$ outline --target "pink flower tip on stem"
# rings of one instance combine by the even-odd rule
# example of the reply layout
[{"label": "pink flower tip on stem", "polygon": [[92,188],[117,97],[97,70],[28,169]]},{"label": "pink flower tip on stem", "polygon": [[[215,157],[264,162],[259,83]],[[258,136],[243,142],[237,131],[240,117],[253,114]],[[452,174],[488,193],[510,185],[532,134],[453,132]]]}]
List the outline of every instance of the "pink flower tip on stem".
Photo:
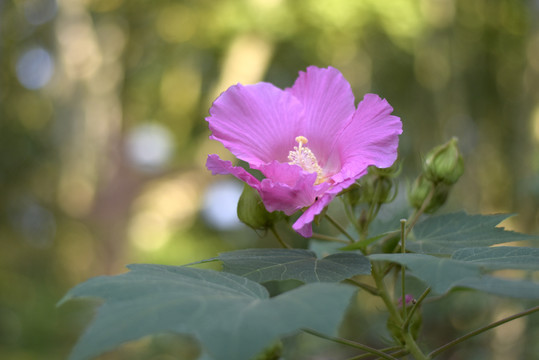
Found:
[{"label": "pink flower tip on stem", "polygon": [[[405,302],[406,306],[412,305],[415,303],[415,299],[414,299],[413,295],[409,294],[406,294],[405,297]],[[402,298],[401,296],[398,300],[398,306],[401,307],[402,307]]]},{"label": "pink flower tip on stem", "polygon": [[398,137],[402,132],[402,124],[399,117],[391,115],[393,110],[386,100],[374,94],[366,94],[356,109],[355,100],[350,85],[337,69],[309,66],[305,72],[301,72],[292,87],[282,90],[269,83],[263,82],[251,85],[238,84],[230,87],[215,100],[206,119],[212,133],[210,138],[221,142],[233,155],[249,164],[250,168],[261,172],[264,178],[260,181],[243,168],[234,166],[228,161],[224,161],[214,154],[208,156],[206,166],[214,174],[230,174],[245,182],[258,191],[264,204],[268,211],[282,211],[289,216],[302,209],[302,214],[293,225],[293,229],[305,237],[312,236],[312,221],[337,195],[340,191],[350,186],[359,178],[367,173],[367,168],[372,165],[381,168],[392,166],[397,157]]}]

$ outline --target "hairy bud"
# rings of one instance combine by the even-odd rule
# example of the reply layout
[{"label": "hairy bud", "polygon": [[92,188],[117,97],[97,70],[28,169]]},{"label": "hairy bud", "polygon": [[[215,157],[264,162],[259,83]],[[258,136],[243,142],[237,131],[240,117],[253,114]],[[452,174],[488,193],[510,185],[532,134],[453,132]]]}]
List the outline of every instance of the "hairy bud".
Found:
[{"label": "hairy bud", "polygon": [[442,182],[449,185],[456,183],[463,173],[464,169],[463,159],[459,151],[457,144],[457,139],[455,137],[445,144],[436,147],[427,154],[424,164],[424,173],[427,178],[435,183]]},{"label": "hairy bud", "polygon": [[238,217],[243,223],[256,230],[266,229],[272,226],[279,218],[281,212],[268,212],[265,207],[260,196],[256,190],[247,185],[245,185],[237,206],[237,213]]},{"label": "hairy bud", "polygon": [[371,204],[382,204],[392,202],[396,195],[396,191],[394,188],[394,182],[393,178],[400,172],[400,168],[397,164],[387,168],[379,168],[372,166],[368,168],[368,174],[362,177],[359,182],[359,186],[355,185],[350,191],[347,191],[346,196],[347,200],[352,207],[354,207],[360,203]]},{"label": "hairy bud", "polygon": [[438,183],[436,184],[423,175],[420,175],[413,183],[408,193],[409,202],[414,208],[419,209],[425,205],[424,212],[428,213],[432,213],[439,209],[447,200],[450,188],[449,186],[443,183]]}]

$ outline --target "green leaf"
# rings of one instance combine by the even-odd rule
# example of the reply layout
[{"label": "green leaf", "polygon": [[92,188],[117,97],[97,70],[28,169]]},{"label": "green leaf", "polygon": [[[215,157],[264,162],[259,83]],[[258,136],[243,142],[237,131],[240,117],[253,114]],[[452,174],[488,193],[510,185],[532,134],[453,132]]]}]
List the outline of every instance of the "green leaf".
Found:
[{"label": "green leaf", "polygon": [[319,260],[313,251],[297,249],[248,249],[219,254],[218,259],[223,262],[223,271],[239,275],[260,283],[276,280],[298,280],[306,283],[323,282],[338,282],[359,274],[370,274],[371,270],[370,262],[366,257],[356,253],[346,252],[334,253]]},{"label": "green leaf", "polygon": [[503,296],[531,299],[539,299],[539,283],[528,281],[503,279],[490,276],[484,275],[482,265],[471,262],[468,262],[422,254],[415,254],[407,253],[405,254],[378,254],[370,255],[369,258],[376,261],[382,260],[394,262],[406,266],[409,270],[406,274],[416,277],[426,283],[435,293],[444,294],[455,288],[469,288]]},{"label": "green leaf", "polygon": [[342,243],[312,239],[310,239],[308,249],[316,254],[317,257],[324,257],[336,253],[341,252],[340,248],[342,248]]},{"label": "green leaf", "polygon": [[513,280],[500,278],[489,276],[485,276],[480,278],[470,278],[462,280],[458,285],[459,287],[469,288],[497,295],[523,299],[539,299],[539,283],[525,280]]},{"label": "green leaf", "polygon": [[500,222],[511,216],[507,214],[485,215],[469,215],[463,212],[448,214],[428,218],[415,226],[413,230],[412,235],[407,242],[407,249],[416,253],[439,254],[451,254],[456,250],[463,248],[476,247],[487,247],[496,244],[518,241],[537,240],[538,237],[505,230],[503,227],[496,227]]},{"label": "green leaf", "polygon": [[519,247],[509,247],[499,246],[501,247],[479,248],[466,248],[458,250],[452,255],[452,259],[478,264],[485,268],[490,270],[503,269],[539,270],[539,248]]},{"label": "green leaf", "polygon": [[376,254],[368,256],[372,260],[384,260],[398,263],[407,267],[411,272],[406,273],[412,275],[422,280],[431,287],[434,292],[441,294],[445,293],[458,284],[459,281],[468,278],[477,278],[481,276],[481,272],[479,266],[445,258],[441,258],[429,255],[408,253],[406,254]]},{"label": "green leaf", "polygon": [[96,277],[73,288],[60,303],[75,298],[100,298],[105,301],[99,308],[95,319],[75,345],[70,359],[88,359],[114,348],[125,342],[153,334],[169,331],[192,335],[198,339],[207,354],[216,359],[248,360],[280,337],[303,328],[309,328],[325,333],[335,333],[355,289],[342,284],[308,284],[270,299],[264,287],[247,279],[232,274],[193,268],[156,265],[130,265],[131,272],[115,276]]}]

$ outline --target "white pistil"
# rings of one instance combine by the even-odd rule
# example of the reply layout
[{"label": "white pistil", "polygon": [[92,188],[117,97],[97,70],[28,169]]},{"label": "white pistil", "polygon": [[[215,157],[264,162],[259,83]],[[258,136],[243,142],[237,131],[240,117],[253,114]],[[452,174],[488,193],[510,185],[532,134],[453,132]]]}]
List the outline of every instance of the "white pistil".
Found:
[{"label": "white pistil", "polygon": [[321,184],[324,180],[323,175],[323,171],[319,165],[315,156],[309,148],[304,146],[309,140],[303,136],[299,136],[294,139],[298,142],[298,146],[294,146],[294,150],[289,152],[288,158],[291,165],[297,165],[307,172],[312,173],[317,173],[317,178],[315,184]]}]

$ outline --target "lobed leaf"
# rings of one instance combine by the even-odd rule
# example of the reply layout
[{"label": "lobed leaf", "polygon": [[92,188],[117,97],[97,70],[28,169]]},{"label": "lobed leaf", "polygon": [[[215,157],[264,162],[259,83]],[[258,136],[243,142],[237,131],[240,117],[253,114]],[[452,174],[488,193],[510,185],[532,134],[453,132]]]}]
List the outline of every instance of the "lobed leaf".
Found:
[{"label": "lobed leaf", "polygon": [[455,288],[469,288],[503,296],[530,299],[539,299],[539,283],[522,280],[512,280],[493,277],[484,274],[482,264],[463,261],[446,258],[442,258],[424,254],[417,254],[407,253],[405,254],[376,254],[368,256],[371,260],[378,261],[382,260],[398,263],[405,266],[410,270],[407,274],[415,277],[421,280],[431,287],[434,292],[440,294],[444,294]]},{"label": "lobed leaf", "polygon": [[218,258],[223,264],[223,271],[239,275],[260,283],[276,280],[298,280],[305,283],[328,282],[338,282],[360,274],[371,274],[371,263],[365,256],[350,252],[341,252],[329,255],[321,259],[317,258],[315,253],[309,250],[293,249],[247,249],[219,254]]},{"label": "lobed leaf", "polygon": [[398,263],[405,266],[411,271],[406,273],[412,275],[420,279],[430,286],[435,293],[442,294],[447,292],[461,281],[468,278],[477,278],[481,276],[481,272],[479,266],[445,258],[441,258],[429,255],[408,253],[404,254],[376,254],[368,256],[372,260],[384,260]]},{"label": "lobed leaf", "polygon": [[406,245],[408,250],[418,253],[433,254],[452,254],[455,250],[472,247],[487,247],[496,244],[519,241],[537,240],[538,237],[506,230],[502,227],[495,227],[502,221],[511,216],[507,214],[483,215],[469,215],[464,212],[457,212],[438,216],[430,217],[419,223],[413,228],[412,235]]},{"label": "lobed leaf", "polygon": [[158,265],[130,265],[131,271],[121,275],[96,277],[73,288],[60,303],[76,298],[101,298],[105,302],[99,307],[95,319],[78,341],[71,355],[70,359],[89,359],[129,341],[153,334],[169,331],[192,335],[199,340],[206,353],[211,357],[218,359],[248,360],[280,337],[294,332],[302,328],[309,328],[325,333],[335,333],[355,289],[341,284],[308,284],[270,299],[266,289],[257,283],[235,275],[210,270]]},{"label": "lobed leaf", "polygon": [[480,278],[468,278],[461,281],[458,285],[460,287],[469,288],[497,295],[522,299],[539,299],[539,283],[526,280],[513,280],[489,276],[484,276]]},{"label": "lobed leaf", "polygon": [[478,264],[488,270],[507,269],[539,270],[539,248],[521,247],[514,247],[498,246],[500,247],[478,248],[466,248],[455,251],[452,256],[452,259]]}]

